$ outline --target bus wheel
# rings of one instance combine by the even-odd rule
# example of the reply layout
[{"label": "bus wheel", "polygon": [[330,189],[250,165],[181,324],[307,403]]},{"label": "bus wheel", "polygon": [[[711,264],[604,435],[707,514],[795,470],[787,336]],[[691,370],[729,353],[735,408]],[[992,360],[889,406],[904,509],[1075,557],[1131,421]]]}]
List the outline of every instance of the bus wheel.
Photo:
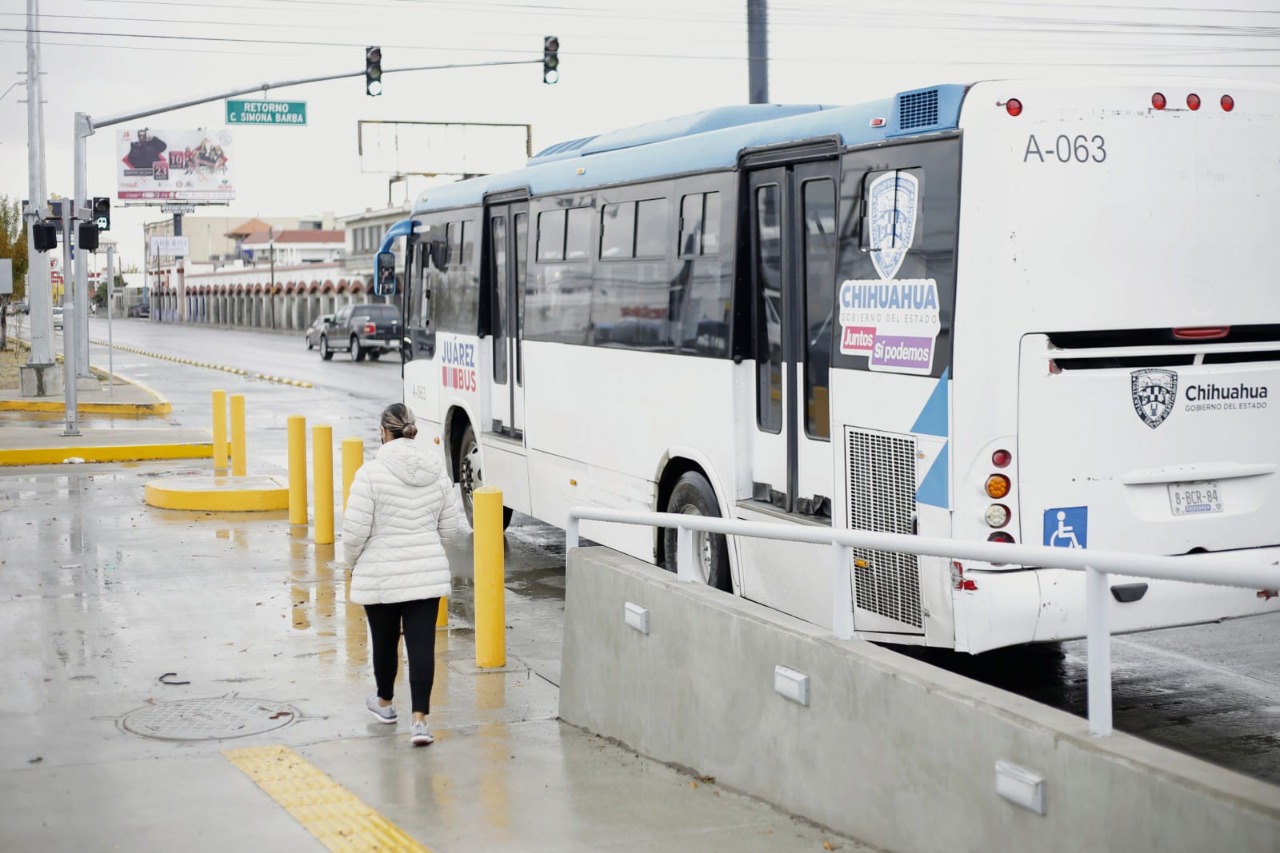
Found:
[{"label": "bus wheel", "polygon": [[[732,592],[732,582],[730,576],[727,543],[723,535],[693,531],[696,569],[707,585],[726,592]],[[707,479],[698,472],[691,471],[683,474],[675,484],[665,511],[672,513],[696,515],[707,517],[721,517],[714,493]],[[665,559],[667,570],[676,571],[677,531],[671,528],[663,530]]]},{"label": "bus wheel", "polygon": [[[468,521],[474,528],[474,509],[473,494],[476,489],[485,485],[478,443],[472,426],[468,425],[463,435],[459,448],[458,466],[459,474],[458,482],[460,487],[463,506]],[[509,525],[514,511],[504,505],[502,526],[505,531]]]}]

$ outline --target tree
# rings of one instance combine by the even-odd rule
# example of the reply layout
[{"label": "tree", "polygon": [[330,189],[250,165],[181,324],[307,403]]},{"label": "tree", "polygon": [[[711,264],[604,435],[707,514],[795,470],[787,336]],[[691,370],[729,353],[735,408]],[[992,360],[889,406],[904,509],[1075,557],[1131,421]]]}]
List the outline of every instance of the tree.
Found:
[{"label": "tree", "polygon": [[12,270],[14,282],[13,300],[26,298],[26,276],[28,269],[28,243],[25,226],[21,215],[20,202],[16,199],[11,201],[7,195],[0,195],[0,258],[8,258],[12,260]]}]

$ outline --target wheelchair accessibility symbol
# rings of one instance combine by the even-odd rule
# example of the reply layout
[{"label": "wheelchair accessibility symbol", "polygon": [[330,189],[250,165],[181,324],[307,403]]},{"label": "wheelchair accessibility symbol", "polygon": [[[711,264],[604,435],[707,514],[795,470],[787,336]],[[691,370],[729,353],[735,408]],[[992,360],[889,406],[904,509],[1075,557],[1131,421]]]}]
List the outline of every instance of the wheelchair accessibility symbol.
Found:
[{"label": "wheelchair accessibility symbol", "polygon": [[1084,506],[1053,508],[1045,510],[1043,523],[1044,545],[1050,547],[1083,549],[1087,547],[1088,523],[1088,508]]}]

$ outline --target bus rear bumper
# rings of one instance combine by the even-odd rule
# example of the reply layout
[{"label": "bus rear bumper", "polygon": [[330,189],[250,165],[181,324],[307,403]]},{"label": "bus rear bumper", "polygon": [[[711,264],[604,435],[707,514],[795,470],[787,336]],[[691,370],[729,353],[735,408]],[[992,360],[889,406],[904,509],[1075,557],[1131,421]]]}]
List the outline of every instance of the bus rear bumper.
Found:
[{"label": "bus rear bumper", "polygon": [[[964,612],[958,623],[957,647],[975,653],[1018,643],[1017,634],[1026,635],[1029,607],[1033,599],[1038,602],[1030,642],[1048,642],[1083,638],[1087,632],[1085,572],[1059,569],[982,570],[966,568],[965,577],[973,581],[977,589],[956,592],[956,607]],[[1115,634],[1203,623],[1280,611],[1280,598],[1260,590],[1117,575],[1108,577],[1113,592],[1109,602],[1109,628]],[[1280,563],[1280,547],[1219,553],[1214,557],[1228,563]]]}]

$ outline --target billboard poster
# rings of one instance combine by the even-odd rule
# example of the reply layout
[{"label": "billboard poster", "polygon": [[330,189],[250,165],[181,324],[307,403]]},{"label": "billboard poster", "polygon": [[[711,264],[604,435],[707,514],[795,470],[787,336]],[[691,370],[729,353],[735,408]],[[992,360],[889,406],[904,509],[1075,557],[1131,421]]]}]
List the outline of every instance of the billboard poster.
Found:
[{"label": "billboard poster", "polygon": [[235,198],[230,168],[231,134],[229,130],[162,130],[143,127],[120,131],[118,138],[118,198],[124,200],[189,201],[230,201]]}]

